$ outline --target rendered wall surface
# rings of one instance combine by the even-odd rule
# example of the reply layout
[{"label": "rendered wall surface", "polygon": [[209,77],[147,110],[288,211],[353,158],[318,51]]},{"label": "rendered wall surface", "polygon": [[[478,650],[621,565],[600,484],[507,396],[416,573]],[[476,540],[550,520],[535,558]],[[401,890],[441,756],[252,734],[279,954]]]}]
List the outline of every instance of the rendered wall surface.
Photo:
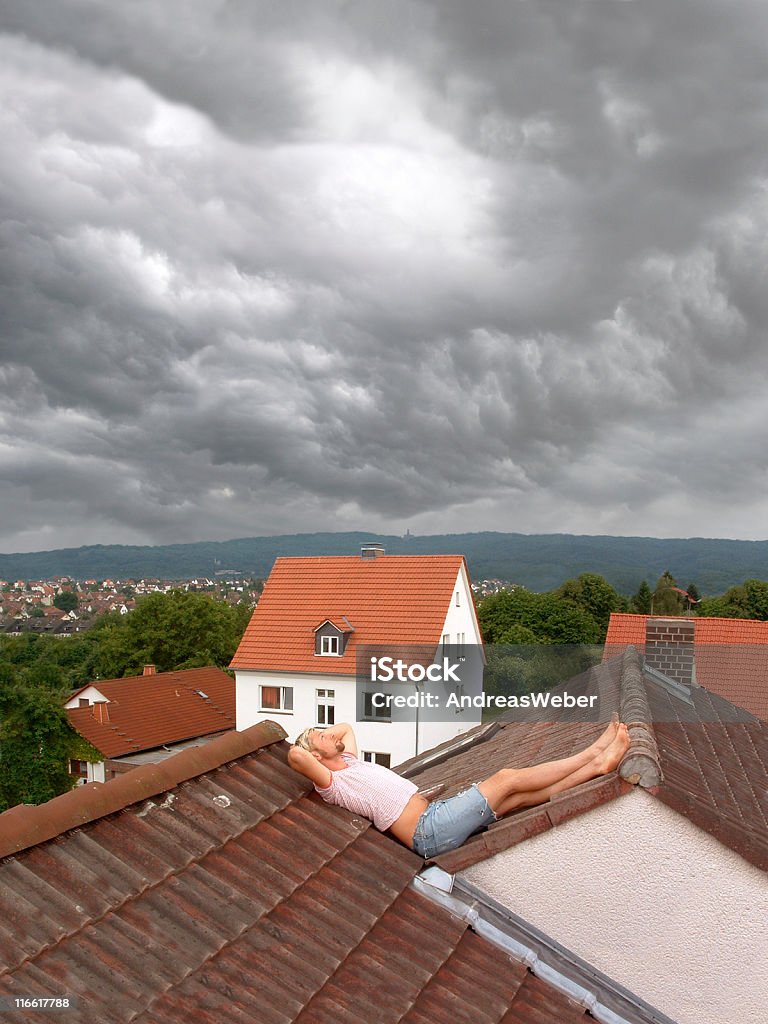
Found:
[{"label": "rendered wall surface", "polygon": [[768,1014],[768,876],[649,794],[638,790],[525,842],[465,871],[464,876],[492,897],[681,1024],[765,1024]]}]

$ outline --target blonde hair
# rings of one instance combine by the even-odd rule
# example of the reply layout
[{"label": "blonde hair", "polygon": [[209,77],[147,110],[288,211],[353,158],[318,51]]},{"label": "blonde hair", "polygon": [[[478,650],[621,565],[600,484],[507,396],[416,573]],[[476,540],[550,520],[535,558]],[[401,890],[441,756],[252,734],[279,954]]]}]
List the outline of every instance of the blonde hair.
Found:
[{"label": "blonde hair", "polygon": [[313,752],[313,747],[311,741],[310,734],[315,731],[313,727],[308,727],[301,732],[297,737],[294,745],[299,747],[309,752]]}]

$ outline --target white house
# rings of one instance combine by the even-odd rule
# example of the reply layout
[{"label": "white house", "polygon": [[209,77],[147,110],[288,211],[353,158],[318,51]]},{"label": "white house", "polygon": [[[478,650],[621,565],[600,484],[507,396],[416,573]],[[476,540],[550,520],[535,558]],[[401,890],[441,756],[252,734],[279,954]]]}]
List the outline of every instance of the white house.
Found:
[{"label": "white house", "polygon": [[[462,555],[387,556],[380,545],[366,545],[358,556],[278,558],[230,667],[236,671],[236,728],[241,731],[266,718],[278,721],[292,738],[309,725],[325,726],[344,721],[354,722],[360,749],[365,758],[392,767],[479,724],[481,711],[473,707],[405,708],[401,710],[374,706],[380,699],[375,687],[365,688],[365,671],[372,657],[403,656],[416,664],[412,673],[417,676],[430,665],[444,666],[443,657],[462,665],[461,682],[452,688],[458,694],[482,692],[483,647],[466,562]],[[402,697],[408,696],[413,704],[425,700],[418,678],[392,689]],[[449,672],[445,692],[453,685]]]}]

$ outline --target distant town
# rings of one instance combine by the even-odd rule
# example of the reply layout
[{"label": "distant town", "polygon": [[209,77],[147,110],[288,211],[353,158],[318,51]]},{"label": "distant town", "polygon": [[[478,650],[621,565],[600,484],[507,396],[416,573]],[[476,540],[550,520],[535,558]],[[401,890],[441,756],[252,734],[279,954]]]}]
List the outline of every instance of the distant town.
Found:
[{"label": "distant town", "polygon": [[[244,603],[255,605],[264,586],[264,580],[224,569],[212,577],[202,576],[180,580],[119,578],[77,580],[65,575],[39,580],[0,580],[0,633],[15,635],[23,633],[41,633],[63,637],[88,630],[102,615],[114,613],[125,615],[134,609],[138,598],[154,593],[167,593],[174,590],[208,593],[213,597],[233,605]],[[472,591],[478,599],[505,590],[514,590],[517,584],[499,579],[484,579],[472,584]]]},{"label": "distant town", "polygon": [[244,603],[255,605],[264,584],[264,580],[242,575],[234,571],[222,571],[211,577],[202,576],[183,580],[165,580],[157,578],[128,578],[75,580],[67,575],[38,580],[0,580],[0,633],[15,635],[27,632],[40,633],[64,637],[87,630],[103,615],[114,613],[125,615],[134,609],[138,598],[154,593],[166,593],[177,590],[208,593],[213,597],[233,605]]}]

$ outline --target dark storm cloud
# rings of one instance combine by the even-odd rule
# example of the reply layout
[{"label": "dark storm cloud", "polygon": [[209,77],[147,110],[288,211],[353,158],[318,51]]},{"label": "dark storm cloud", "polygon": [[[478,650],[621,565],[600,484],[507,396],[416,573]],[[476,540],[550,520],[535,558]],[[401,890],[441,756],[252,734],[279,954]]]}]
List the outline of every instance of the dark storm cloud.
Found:
[{"label": "dark storm cloud", "polygon": [[609,0],[407,3],[99,2],[44,0],[25,5],[0,1],[1,326],[0,449],[4,550],[115,540],[156,542],[326,528],[501,529],[759,536],[765,513],[764,412],[767,226],[765,10],[762,4],[631,3]]}]

